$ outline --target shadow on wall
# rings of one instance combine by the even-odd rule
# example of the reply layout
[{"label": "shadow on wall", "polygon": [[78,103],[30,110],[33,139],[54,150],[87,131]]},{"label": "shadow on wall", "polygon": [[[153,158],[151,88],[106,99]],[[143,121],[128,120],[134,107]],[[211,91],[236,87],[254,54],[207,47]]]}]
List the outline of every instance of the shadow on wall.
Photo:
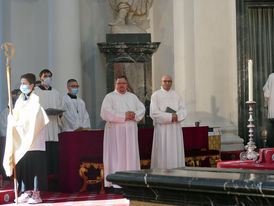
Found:
[{"label": "shadow on wall", "polygon": [[188,112],[186,119],[183,123],[183,126],[195,126],[195,122],[199,121],[200,122],[200,126],[219,127],[222,126],[226,121],[226,123],[229,122],[233,125],[229,120],[217,115],[212,113],[201,111],[197,111],[193,112]]},{"label": "shadow on wall", "polygon": [[[201,111],[188,111],[188,114],[185,121],[183,123],[184,126],[195,126],[195,122],[199,121],[201,126],[220,127],[224,126],[235,127],[237,126],[233,123],[231,118],[229,119],[223,117],[217,114],[220,112],[220,107],[217,107],[216,101],[216,97],[215,96],[211,96],[210,100],[211,102],[211,112]],[[193,106],[193,104],[195,109],[196,102],[192,102],[192,106]],[[187,107],[188,109],[188,105],[186,105]]]},{"label": "shadow on wall", "polygon": [[[82,65],[83,73],[82,71],[83,87],[83,99],[85,100],[87,109],[90,116],[91,124],[92,129],[104,129],[104,124],[100,116],[101,104],[106,93],[106,89],[105,62],[101,55],[97,46],[97,43],[100,42],[105,41],[105,35],[109,30],[108,26],[108,22],[112,19],[111,12],[108,1],[103,1],[99,0],[95,1],[84,0],[80,2],[81,24],[81,57]],[[97,21],[99,17],[100,21]]]},{"label": "shadow on wall", "polygon": [[211,96],[211,110],[213,117],[213,119],[217,118],[218,120],[218,113],[220,109],[217,107],[216,101],[216,97],[215,96]]}]

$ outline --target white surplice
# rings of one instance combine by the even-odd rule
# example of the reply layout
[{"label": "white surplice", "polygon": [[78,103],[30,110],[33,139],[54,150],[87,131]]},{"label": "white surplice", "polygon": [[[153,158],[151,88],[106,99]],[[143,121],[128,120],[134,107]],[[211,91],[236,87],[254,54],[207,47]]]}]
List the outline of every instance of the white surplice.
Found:
[{"label": "white surplice", "polygon": [[6,136],[7,124],[7,120],[9,112],[9,107],[7,107],[3,109],[0,114],[0,136],[4,137]]},{"label": "white surplice", "polygon": [[63,130],[66,131],[73,131],[79,128],[80,127],[86,128],[90,128],[90,120],[89,115],[86,109],[85,103],[81,98],[77,97],[76,99],[72,99],[69,95],[65,94],[67,95],[63,96],[63,104],[65,112],[63,114],[63,123],[64,125]]},{"label": "white surplice", "polygon": [[[129,92],[124,93],[126,94],[121,94],[115,91],[106,95],[103,101],[101,109],[101,118],[107,122],[105,126],[104,135],[104,142],[103,159],[104,165],[105,187],[111,187],[111,182],[106,181],[107,175],[112,174],[117,171],[140,170],[140,161],[138,141],[138,133],[137,122],[141,120],[144,116],[145,112],[145,108],[144,106],[137,97],[137,96]],[[131,111],[135,112],[135,121],[125,121],[125,114],[127,111]]]},{"label": "white surplice", "polygon": [[[150,111],[150,115],[154,122],[154,132],[152,153],[151,162],[151,168],[157,168],[168,169],[185,166],[184,147],[183,139],[182,128],[180,123],[186,118],[187,113],[185,105],[181,97],[173,90],[166,91],[162,88],[154,92],[151,98]],[[165,112],[168,106],[169,107],[174,110],[175,110],[178,117],[178,122],[172,122],[172,114]]]},{"label": "white surplice", "polygon": [[268,78],[268,79],[263,88],[264,93],[264,97],[268,99],[268,118],[274,118],[274,73],[271,73]]},{"label": "white surplice", "polygon": [[[40,99],[40,103],[45,110],[49,108],[58,109],[63,110],[62,99],[59,92],[53,88],[50,90],[43,90],[38,87],[35,87],[35,92],[39,97]],[[58,140],[58,133],[60,133],[60,127],[58,123],[59,122],[61,122],[59,117],[57,116],[59,115],[49,115],[49,124],[47,125],[45,129],[46,135],[46,141],[53,141],[57,142]]]},{"label": "white surplice", "polygon": [[19,161],[26,153],[28,151],[34,150],[45,151],[45,132],[44,134],[46,124],[49,122],[48,118],[44,110],[39,103],[39,98],[33,91],[28,100],[24,101],[24,94],[21,94],[16,102],[15,106],[13,110],[13,115],[8,115],[8,121],[6,142],[4,158],[3,165],[5,169],[7,176],[12,175],[12,171],[13,167],[12,158],[14,157],[15,164],[19,162]]}]

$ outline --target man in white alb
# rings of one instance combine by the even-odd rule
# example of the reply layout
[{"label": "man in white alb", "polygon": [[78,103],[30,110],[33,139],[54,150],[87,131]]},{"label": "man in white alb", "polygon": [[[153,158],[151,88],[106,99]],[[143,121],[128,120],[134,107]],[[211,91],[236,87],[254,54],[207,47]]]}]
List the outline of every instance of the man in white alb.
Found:
[{"label": "man in white alb", "polygon": [[45,127],[46,137],[46,150],[47,158],[48,174],[58,174],[59,168],[59,160],[58,137],[58,133],[60,133],[61,126],[60,121],[61,123],[60,117],[63,113],[54,114],[49,112],[49,109],[63,110],[62,101],[60,94],[56,89],[52,88],[52,73],[49,69],[44,69],[39,73],[41,85],[35,88],[35,92],[39,97],[41,106],[43,107],[48,115],[49,119],[49,124]]},{"label": "man in white alb", "polygon": [[[145,112],[145,108],[144,106],[137,97],[137,96],[127,91],[127,86],[128,84],[126,76],[119,76],[115,82],[115,91],[112,92],[106,95],[103,101],[101,109],[101,115],[102,119],[106,121],[104,133],[104,142],[103,157],[105,181],[105,187],[112,187],[111,182],[106,181],[107,175],[114,173],[117,171],[138,170],[140,169],[140,162],[138,142],[138,131],[137,124],[144,116]],[[118,185],[113,185],[115,188]]]},{"label": "man in white alb", "polygon": [[77,97],[77,96],[79,85],[76,79],[70,79],[67,81],[67,85],[68,93],[64,96],[63,97],[63,104],[65,112],[63,114],[63,125],[64,123],[63,130],[66,131],[75,131],[75,130],[79,131],[88,128],[90,128],[90,120],[89,115],[86,109],[85,103],[81,98]]},{"label": "man in white alb", "polygon": [[273,119],[274,117],[274,73],[271,73],[268,78],[266,83],[265,84],[263,88],[265,100],[265,104],[267,104],[268,110],[268,117],[269,119]]},{"label": "man in white alb", "polygon": [[[268,137],[270,137],[274,136],[274,73],[271,73],[268,78],[263,88],[264,96],[264,107],[267,108],[267,120],[263,120],[265,121],[263,124],[265,128],[267,131]],[[274,142],[273,138],[268,138],[267,141],[267,147],[272,147],[274,146]]]},{"label": "man in white alb", "polygon": [[151,97],[150,111],[150,115],[154,122],[154,132],[152,153],[151,162],[151,168],[157,168],[168,169],[185,166],[184,149],[183,137],[181,123],[186,117],[187,113],[185,105],[182,99],[175,91],[171,89],[172,84],[172,80],[170,76],[164,75],[161,80],[161,89],[153,93]]}]

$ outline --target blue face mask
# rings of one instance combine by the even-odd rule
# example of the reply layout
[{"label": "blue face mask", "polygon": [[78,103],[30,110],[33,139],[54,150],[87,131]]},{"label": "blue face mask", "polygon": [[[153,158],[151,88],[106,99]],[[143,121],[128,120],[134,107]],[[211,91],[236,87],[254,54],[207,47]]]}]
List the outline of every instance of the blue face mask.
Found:
[{"label": "blue face mask", "polygon": [[72,88],[74,89],[71,89],[72,94],[76,95],[78,93],[78,89]]},{"label": "blue face mask", "polygon": [[48,85],[49,86],[53,85],[52,84],[52,78],[50,77],[48,77],[44,79],[44,84]]},{"label": "blue face mask", "polygon": [[30,92],[30,88],[29,90],[28,85],[21,85],[20,88],[21,92],[25,94],[29,93]]}]

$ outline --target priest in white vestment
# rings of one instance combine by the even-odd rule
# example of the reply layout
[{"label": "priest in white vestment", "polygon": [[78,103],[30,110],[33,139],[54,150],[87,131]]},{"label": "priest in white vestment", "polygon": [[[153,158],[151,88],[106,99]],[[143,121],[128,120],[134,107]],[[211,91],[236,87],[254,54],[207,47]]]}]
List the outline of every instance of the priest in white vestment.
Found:
[{"label": "priest in white vestment", "polygon": [[268,107],[268,118],[270,119],[274,118],[274,73],[271,73],[268,78],[266,83],[265,84],[263,88],[264,94],[265,99]]},{"label": "priest in white vestment", "polygon": [[62,126],[60,117],[63,113],[53,114],[48,113],[49,109],[63,110],[62,99],[61,95],[56,89],[52,88],[52,73],[49,69],[44,69],[39,73],[41,85],[35,88],[35,93],[40,97],[40,103],[47,113],[49,118],[49,124],[45,127],[46,137],[46,142],[48,162],[48,170],[49,174],[58,174],[59,165],[58,154],[59,154],[58,149],[58,134],[61,130],[61,126]]},{"label": "priest in white vestment", "polygon": [[64,96],[63,97],[63,104],[65,112],[63,114],[63,130],[66,131],[75,131],[75,130],[79,131],[85,129],[90,128],[90,120],[88,112],[87,112],[85,103],[81,98],[77,97],[77,96],[79,85],[76,79],[70,79],[67,81],[67,85],[68,93]]},{"label": "priest in white vestment", "polygon": [[[101,109],[101,115],[102,119],[106,121],[104,133],[104,138],[103,161],[104,165],[105,187],[112,187],[111,182],[106,181],[107,175],[112,174],[117,171],[140,170],[140,161],[138,141],[138,131],[137,124],[144,116],[145,112],[145,108],[144,106],[137,97],[137,96],[127,91],[127,86],[128,84],[126,76],[119,76],[115,82],[115,91],[112,92],[106,95],[103,101]],[[118,187],[115,184],[114,187]]]},{"label": "priest in white vestment", "polygon": [[171,89],[172,84],[172,80],[170,76],[164,75],[161,80],[161,89],[153,93],[151,97],[150,111],[150,115],[154,122],[154,132],[152,153],[151,162],[151,168],[157,168],[168,169],[185,166],[183,135],[182,131],[181,122],[186,118],[187,114],[186,108],[181,96]]}]

